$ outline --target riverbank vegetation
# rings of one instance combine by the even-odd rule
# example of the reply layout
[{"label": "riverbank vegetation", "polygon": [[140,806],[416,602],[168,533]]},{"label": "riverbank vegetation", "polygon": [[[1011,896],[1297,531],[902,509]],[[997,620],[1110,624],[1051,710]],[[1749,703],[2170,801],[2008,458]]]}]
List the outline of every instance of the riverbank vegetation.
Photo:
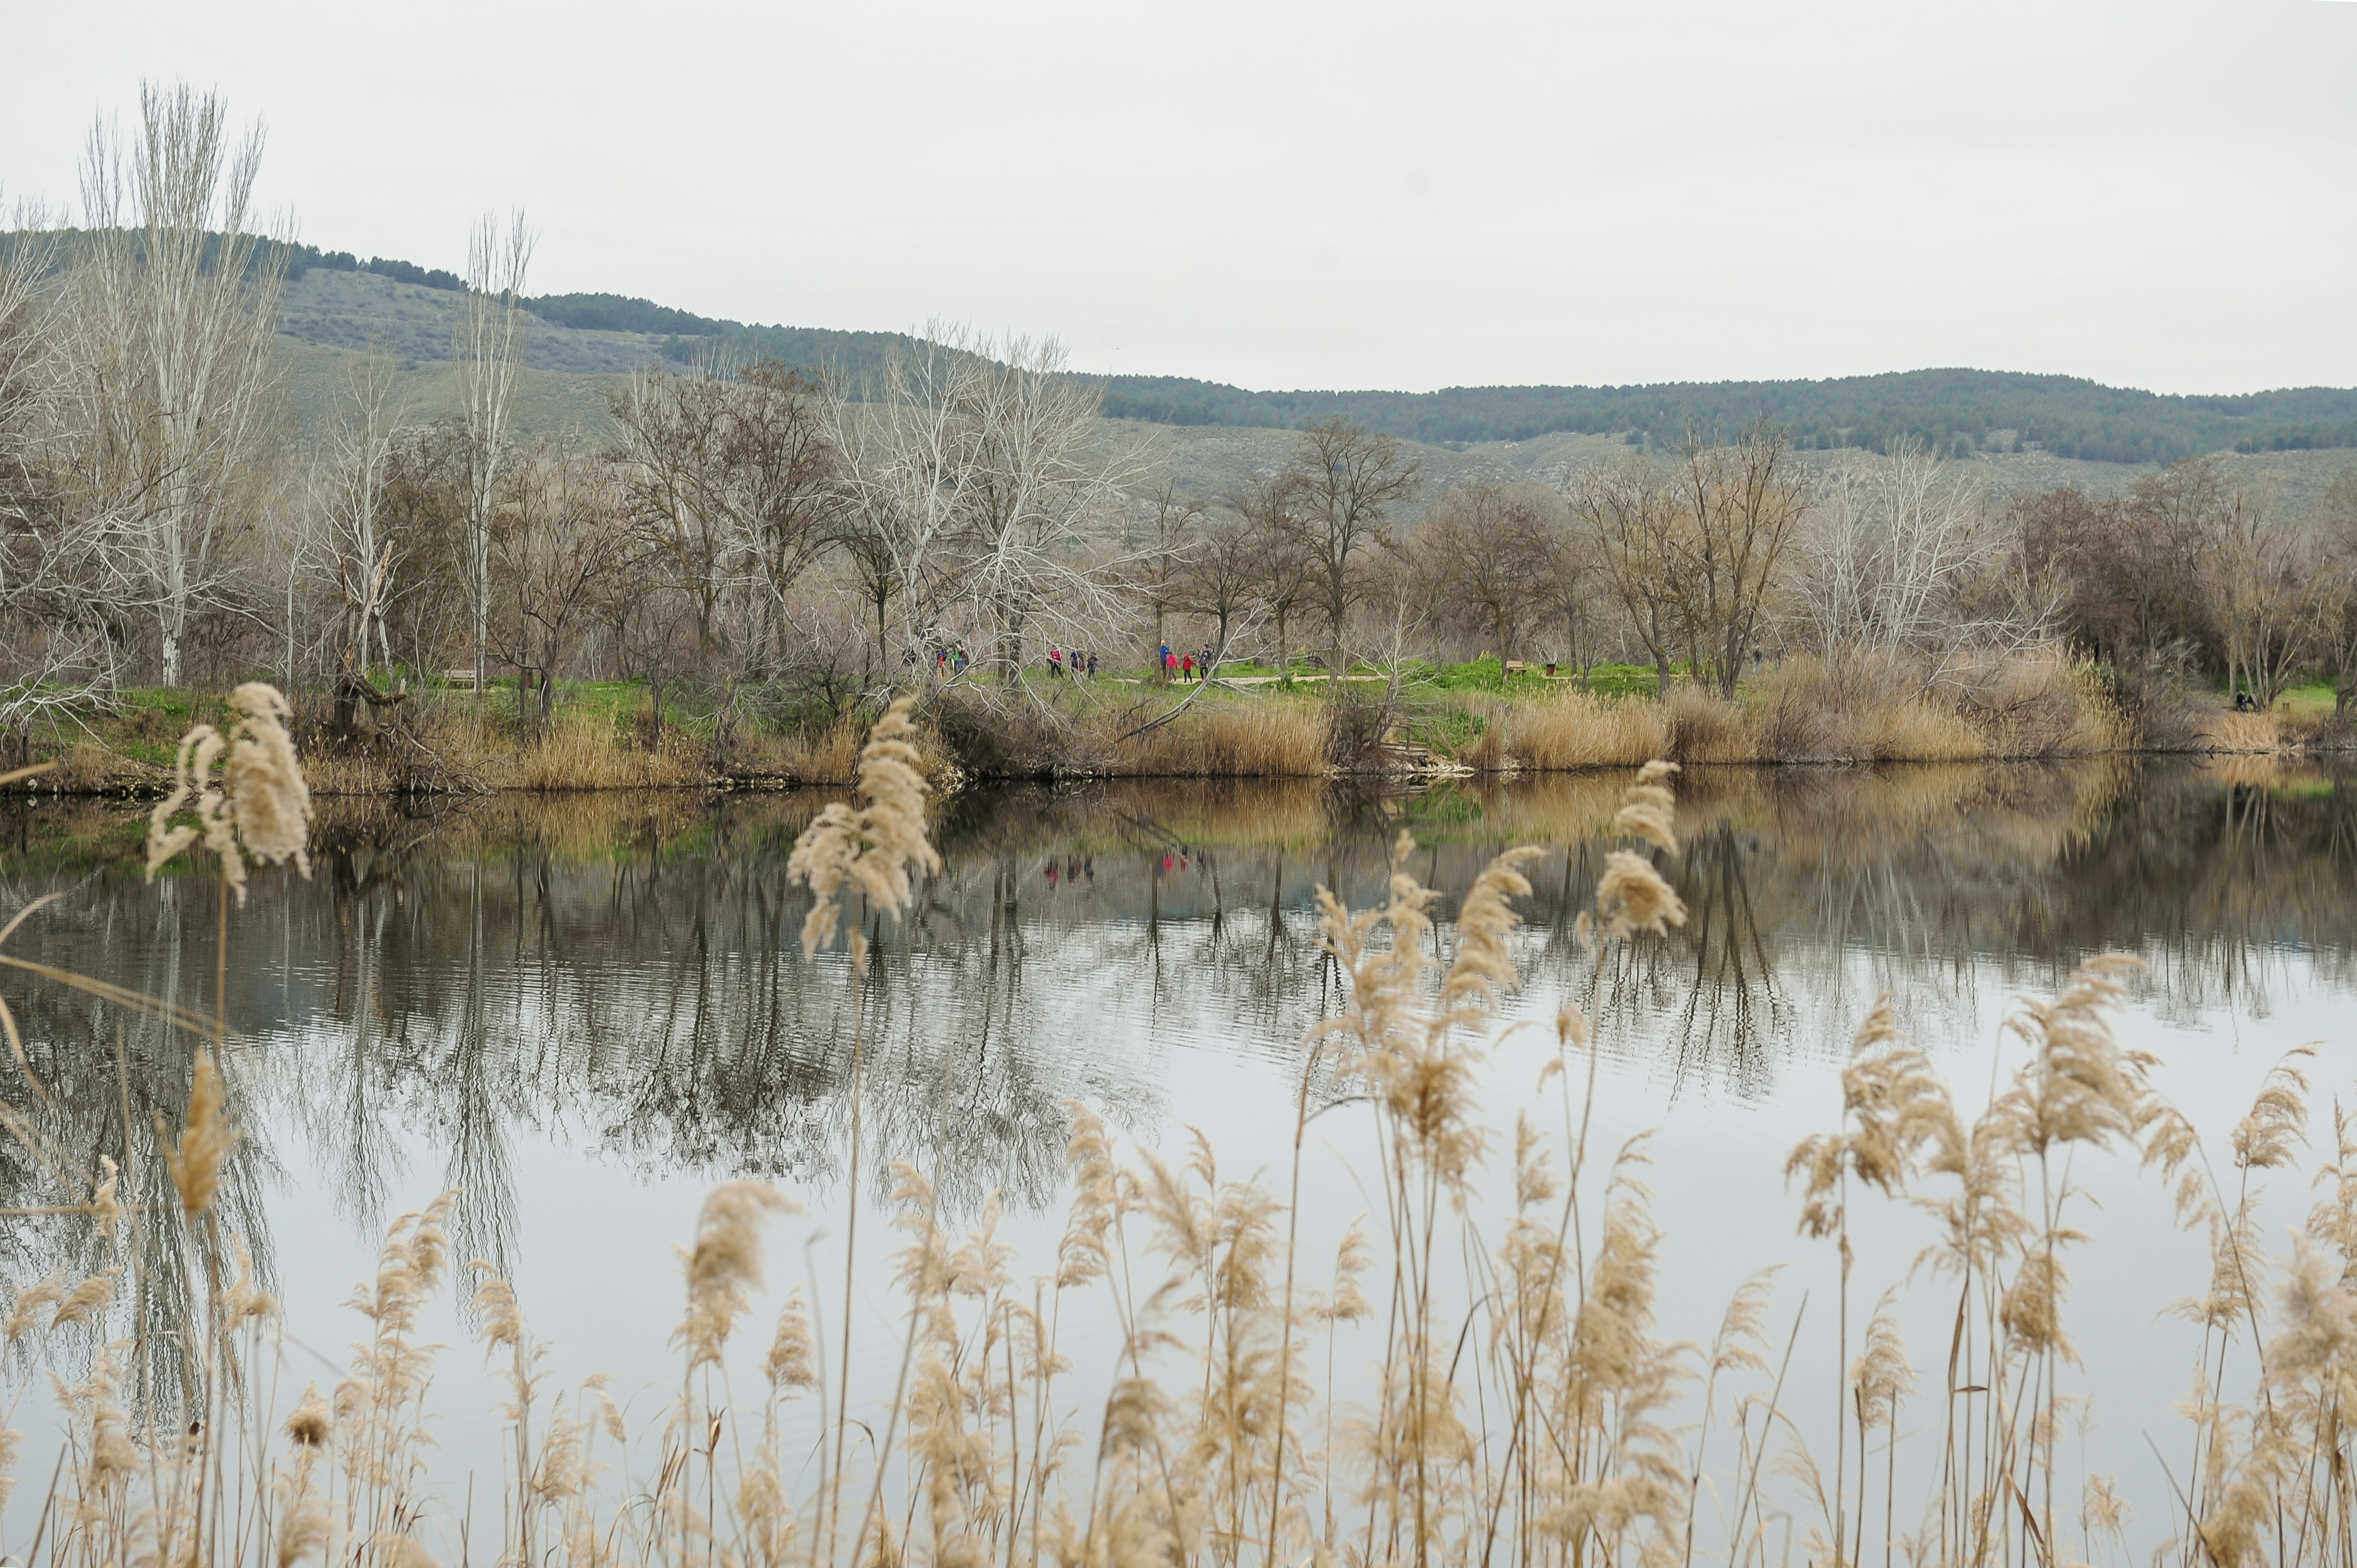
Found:
[{"label": "riverbank vegetation", "polygon": [[[62,788],[155,786],[184,720],[244,680],[267,675],[290,694],[296,739],[323,789],[564,789],[843,781],[860,730],[903,694],[945,763],[971,774],[1250,774],[1618,766],[1650,757],[1770,762],[2010,757],[2122,747],[2249,749],[2345,739],[2357,678],[2357,469],[2297,515],[2202,456],[2145,474],[2124,496],[1994,494],[1975,463],[1894,431],[1878,450],[1820,454],[1781,424],[1692,422],[1544,482],[1468,481],[1435,493],[1402,441],[1339,415],[1308,421],[1289,454],[1216,495],[1181,492],[1139,425],[1104,418],[1106,392],[1051,341],[986,338],[941,325],[824,372],[716,353],[635,373],[597,419],[544,439],[514,431],[533,239],[520,223],[484,226],[448,298],[464,413],[419,423],[397,403],[390,355],[358,355],[329,412],[307,429],[292,420],[270,345],[291,247],[256,234],[246,203],[260,156],[211,96],[156,88],[144,96],[139,136],[93,142],[91,212],[73,231],[25,224],[0,257],[0,746]],[[2324,687],[2330,721],[2291,695]]]},{"label": "riverbank vegetation", "polygon": [[[2345,1121],[2303,1171],[2315,1067],[2305,1050],[2255,1074],[2250,1110],[2214,1150],[2155,1088],[2156,1063],[2113,1036],[2132,963],[2092,958],[2050,999],[2023,1003],[1985,1100],[1954,1090],[1883,1005],[1860,1017],[1826,1125],[1781,1160],[1799,1231],[1840,1258],[1836,1299],[1810,1305],[1763,1270],[1735,1291],[1707,1344],[1673,1342],[1657,1321],[1672,1248],[1652,1219],[1645,1137],[1608,1143],[1598,1062],[1620,1022],[1607,983],[1692,984],[1650,961],[1689,921],[1678,769],[1656,761],[1617,782],[1599,876],[1577,890],[1586,986],[1506,1050],[1529,850],[1491,859],[1443,929],[1403,835],[1383,895],[1360,910],[1326,898],[1321,932],[1339,1001],[1297,1049],[1290,1150],[1234,1150],[1199,1135],[1184,1157],[1132,1146],[1085,1107],[1071,1107],[1065,1226],[1046,1251],[1017,1256],[988,1199],[960,1235],[920,1149],[891,1167],[892,1238],[846,1231],[812,1244],[894,1253],[892,1341],[801,1289],[770,1291],[770,1232],[797,1199],[759,1180],[719,1185],[683,1249],[675,1382],[651,1406],[551,1377],[529,1299],[455,1248],[455,1194],[397,1221],[350,1304],[361,1321],[348,1368],[323,1390],[234,1227],[240,1049],[221,1009],[161,1008],[185,1039],[185,1093],[169,1122],[122,1115],[100,1149],[63,1148],[39,1046],[20,1062],[32,1100],[5,1116],[48,1225],[77,1227],[74,1264],[18,1290],[6,1320],[13,1380],[56,1364],[67,1439],[14,1553],[28,1563],[516,1561],[568,1563],[1227,1564],[2086,1563],[2129,1561],[2141,1535],[2169,1562],[2238,1567],[2347,1563],[2357,1509],[2345,1402],[2357,1376],[2357,1144]],[[2152,1436],[2170,1505],[2143,1519],[2083,1456],[2089,1388],[2077,1369],[2070,1264],[2096,1222],[2088,1171],[2144,1166],[2146,1200],[2193,1234],[2210,1262],[2183,1283],[2185,1424]],[[862,757],[860,797],[813,820],[793,856],[813,890],[802,948],[849,992],[852,1121],[840,1130],[856,1190],[868,945],[938,875],[900,705]],[[188,779],[205,842],[223,858],[221,940],[227,944],[231,857],[291,855],[302,808],[272,699],[248,689],[241,750]],[[436,1433],[455,1391],[425,1314],[447,1291],[470,1296],[501,1473],[437,1475]],[[1297,1208],[1304,1164],[1332,1158],[1365,1172],[1368,1213],[1331,1230]],[[2264,1187],[2314,1176],[2312,1208],[2285,1256],[2267,1252],[2257,1222]],[[1853,1278],[1853,1238],[1889,1219],[1922,1245],[1915,1269]],[[1487,1122],[1480,1087],[1500,1073],[1529,1073],[1528,1105],[1510,1128]],[[193,843],[156,812],[150,869]],[[1082,1323],[1107,1325],[1113,1354],[1076,1367]],[[107,1006],[149,1006],[97,981],[49,972]],[[1939,1337],[1910,1347],[1900,1326],[1920,1294]],[[861,890],[843,926],[828,890]]]}]

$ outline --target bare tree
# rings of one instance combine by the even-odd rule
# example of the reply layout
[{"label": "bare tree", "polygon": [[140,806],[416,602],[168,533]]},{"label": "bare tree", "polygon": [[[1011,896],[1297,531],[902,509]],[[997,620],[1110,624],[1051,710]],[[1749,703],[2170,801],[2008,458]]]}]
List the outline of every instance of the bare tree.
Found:
[{"label": "bare tree", "polygon": [[1289,620],[1309,600],[1314,565],[1303,547],[1302,532],[1295,515],[1299,489],[1289,468],[1257,476],[1227,495],[1227,502],[1245,523],[1242,541],[1254,582],[1254,596],[1273,622],[1276,646],[1273,662],[1282,677],[1289,677],[1291,651],[1287,630]]},{"label": "bare tree", "polygon": [[1573,497],[1573,506],[1593,542],[1597,561],[1627,616],[1629,624],[1656,668],[1657,694],[1666,698],[1676,649],[1684,628],[1686,603],[1677,578],[1683,555],[1685,515],[1655,467],[1633,454],[1620,466],[1585,472]]},{"label": "bare tree", "polygon": [[285,248],[266,243],[249,228],[249,208],[264,143],[257,125],[232,152],[225,106],[216,95],[142,84],[140,135],[127,146],[102,120],[92,131],[83,172],[87,258],[71,281],[81,350],[82,416],[103,435],[91,448],[116,525],[112,549],[156,620],[161,681],[179,684],[191,616],[222,603],[230,573],[226,545],[250,511],[243,503],[272,432],[275,321]]},{"label": "bare tree", "polygon": [[720,375],[700,371],[683,373],[660,367],[637,373],[611,400],[617,444],[611,456],[621,470],[631,520],[650,563],[660,566],[665,585],[682,596],[693,608],[698,661],[708,661],[717,650],[722,628],[721,607],[732,573],[746,565],[746,540],[732,517],[729,499],[731,429],[730,388]]},{"label": "bare tree", "polygon": [[1021,690],[1026,635],[1037,621],[1061,637],[1115,623],[1120,560],[1105,561],[1088,542],[1112,517],[1137,463],[1135,452],[1106,446],[1100,427],[1101,387],[1070,373],[1062,348],[1052,341],[977,339],[935,323],[888,357],[879,373],[862,385],[843,384],[833,402],[833,439],[843,465],[845,524],[867,540],[908,605],[901,667],[931,671],[936,662],[921,652],[971,634],[977,666]]},{"label": "bare tree", "polygon": [[[1265,585],[1257,539],[1250,521],[1241,516],[1203,518],[1199,511],[1168,601],[1169,608],[1208,618],[1214,627],[1212,667],[1215,671],[1238,636],[1247,631],[1260,604]],[[1157,644],[1164,640],[1157,624]]]},{"label": "bare tree", "polygon": [[1313,570],[1310,598],[1327,622],[1329,679],[1339,679],[1342,671],[1342,649],[1351,609],[1369,592],[1368,549],[1379,540],[1394,507],[1414,497],[1419,482],[1420,459],[1410,456],[1398,440],[1340,417],[1308,423],[1290,467],[1296,488],[1295,503],[1286,514]]},{"label": "bare tree", "polygon": [[[947,623],[955,549],[978,476],[974,385],[984,370],[977,357],[944,343],[937,327],[888,350],[879,371],[864,382],[838,380],[829,403],[830,438],[842,464],[844,509],[839,524],[874,560],[863,572],[877,607],[881,681],[891,680],[890,660],[882,649],[885,602],[896,593],[907,603],[906,632],[911,645],[942,645],[952,634]],[[934,660],[911,660],[931,672]]]},{"label": "bare tree", "polygon": [[1025,630],[1036,618],[1067,636],[1088,624],[1103,625],[1116,618],[1113,580],[1076,548],[1114,514],[1138,464],[1136,451],[1109,448],[1100,427],[1103,385],[1071,372],[1067,352],[1057,340],[1017,338],[972,347],[985,369],[971,384],[973,474],[965,487],[968,511],[961,532],[962,580],[976,620],[986,620],[996,645],[996,664],[1010,678],[1023,670]]},{"label": "bare tree", "polygon": [[1803,517],[1807,501],[1805,482],[1792,459],[1788,438],[1782,429],[1763,419],[1732,444],[1704,440],[1692,426],[1672,487],[1685,515],[1672,584],[1681,601],[1698,679],[1710,679],[1725,697],[1732,698],[1746,655],[1755,644],[1785,548]]},{"label": "bare tree", "polygon": [[390,434],[384,479],[378,504],[381,542],[391,542],[395,553],[379,605],[386,639],[416,668],[447,671],[471,656],[472,610],[468,522],[471,497],[468,456],[470,444],[462,422],[450,418],[428,424],[396,427]]},{"label": "bare tree", "polygon": [[1131,575],[1133,590],[1153,615],[1155,645],[1168,645],[1167,618],[1185,592],[1181,585],[1196,543],[1196,532],[1204,516],[1201,502],[1178,493],[1175,480],[1167,478],[1150,501],[1154,513]]},{"label": "bare tree", "polygon": [[[750,584],[762,595],[761,621],[774,632],[788,589],[838,535],[834,519],[842,499],[825,399],[817,381],[770,360],[745,368],[643,371],[611,399],[618,440],[613,456],[622,467],[633,524],[670,582],[694,606],[699,664],[729,654],[726,611],[733,596]],[[759,639],[774,653],[775,635]]]},{"label": "bare tree", "polygon": [[519,210],[511,214],[503,237],[495,218],[487,215],[470,238],[466,293],[457,317],[457,353],[467,442],[466,539],[468,584],[472,615],[474,681],[478,693],[485,691],[493,585],[490,572],[491,536],[495,490],[509,441],[515,390],[523,361],[530,317],[522,304],[533,241]]},{"label": "bare tree", "polygon": [[1584,683],[1603,651],[1598,625],[1606,618],[1609,595],[1599,560],[1599,546],[1594,535],[1566,516],[1547,532],[1543,564],[1533,592],[1541,620],[1550,630],[1541,634],[1542,645],[1561,648],[1560,660],[1577,667]]},{"label": "bare tree", "polygon": [[[393,592],[394,542],[385,521],[383,501],[400,412],[392,401],[395,374],[382,352],[371,352],[350,366],[347,397],[335,412],[328,440],[331,467],[325,504],[327,543],[342,609],[334,643],[333,726],[346,736],[357,731],[361,703],[378,709],[403,700],[402,693],[380,689],[369,674],[372,645],[389,670],[394,663],[385,614]],[[290,585],[289,636],[293,613]]]},{"label": "bare tree", "polygon": [[76,431],[62,422],[72,365],[65,336],[71,323],[47,306],[48,279],[59,258],[56,247],[38,214],[19,214],[15,242],[0,254],[0,729],[14,736],[17,766],[29,761],[30,726],[40,716],[65,714],[111,698],[119,682],[124,626],[117,617],[131,613],[108,569],[111,517],[91,509],[101,499],[75,478],[89,471]]},{"label": "bare tree", "polygon": [[2298,529],[2276,518],[2270,484],[2255,493],[2239,487],[2226,500],[2212,524],[2209,577],[2215,619],[2222,634],[2229,690],[2242,682],[2262,708],[2271,707],[2279,693],[2316,649],[2338,607],[2326,588],[2328,575]]},{"label": "bare tree", "polygon": [[1896,445],[1887,458],[1852,460],[1824,476],[1806,528],[1796,544],[1790,585],[1794,618],[1824,654],[1835,681],[1909,668],[1923,690],[1951,680],[1980,658],[2009,654],[2050,637],[2048,617],[2021,594],[1990,592],[1992,581],[2010,566],[2013,542],[1967,480],[1963,466],[1942,461],[1911,439]]},{"label": "bare tree", "polygon": [[[726,459],[730,480],[726,492],[733,518],[745,535],[768,592],[763,619],[780,618],[788,592],[836,539],[834,521],[842,499],[835,452],[829,435],[824,388],[816,377],[764,359],[735,376]],[[781,651],[772,638],[772,653]]]},{"label": "bare tree", "polygon": [[1559,502],[1553,495],[1485,482],[1456,487],[1446,492],[1416,527],[1414,537],[1418,573],[1436,585],[1448,611],[1477,620],[1502,661],[1513,657],[1516,636],[1541,608]]},{"label": "bare tree", "polygon": [[537,716],[525,706],[531,681],[519,678],[519,717],[532,729],[544,730],[553,714],[554,678],[565,658],[567,635],[604,590],[623,557],[628,533],[610,470],[579,452],[577,438],[522,456],[511,465],[496,531],[497,547],[512,602],[516,640],[511,658],[521,672],[538,675]]},{"label": "bare tree", "polygon": [[2312,521],[2318,550],[2323,612],[2320,628],[2323,648],[2335,677],[2335,716],[2345,718],[2357,696],[2357,467],[2344,468],[2319,500]]},{"label": "bare tree", "polygon": [[899,553],[891,536],[884,531],[884,516],[875,508],[854,505],[841,508],[830,536],[850,567],[863,609],[873,611],[873,641],[863,637],[863,658],[871,654],[870,682],[888,667],[889,654],[887,634],[887,618],[891,603],[904,589]]}]

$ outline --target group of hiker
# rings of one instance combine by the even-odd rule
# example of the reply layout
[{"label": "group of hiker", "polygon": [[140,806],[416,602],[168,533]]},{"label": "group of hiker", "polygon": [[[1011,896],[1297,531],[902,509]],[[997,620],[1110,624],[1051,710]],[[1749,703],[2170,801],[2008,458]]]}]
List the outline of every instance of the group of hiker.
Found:
[{"label": "group of hiker", "polygon": [[1208,680],[1213,671],[1214,660],[1212,650],[1208,644],[1203,647],[1200,658],[1194,653],[1177,654],[1167,642],[1159,647],[1159,658],[1165,680],[1190,682],[1200,678]]},{"label": "group of hiker", "polygon": [[[1157,651],[1163,678],[1170,682],[1191,682],[1211,678],[1216,663],[1211,647],[1205,645],[1199,655],[1194,652],[1177,652],[1166,642]],[[1090,679],[1099,673],[1097,653],[1051,643],[1046,653],[1046,671],[1051,678]],[[936,644],[933,650],[936,678],[948,679],[964,674],[970,662],[963,644]]]}]

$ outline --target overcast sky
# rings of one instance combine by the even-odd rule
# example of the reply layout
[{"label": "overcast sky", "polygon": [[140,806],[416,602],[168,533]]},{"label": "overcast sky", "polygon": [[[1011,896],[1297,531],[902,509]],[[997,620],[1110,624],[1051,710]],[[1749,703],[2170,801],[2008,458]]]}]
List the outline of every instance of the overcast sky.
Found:
[{"label": "overcast sky", "polygon": [[2063,372],[2174,392],[2357,382],[2357,5],[2312,0],[2134,5],[1394,4],[627,4],[218,5],[1,1],[0,190],[70,206],[92,117],[135,114],[139,80],[185,78],[267,124],[264,195],[311,243],[457,268],[479,215],[521,204],[539,236],[533,291],[609,290],[742,320],[856,328],[909,328],[934,317],[1066,339],[1085,369],[1189,375],[1270,389],[1820,377],[1947,365]]}]

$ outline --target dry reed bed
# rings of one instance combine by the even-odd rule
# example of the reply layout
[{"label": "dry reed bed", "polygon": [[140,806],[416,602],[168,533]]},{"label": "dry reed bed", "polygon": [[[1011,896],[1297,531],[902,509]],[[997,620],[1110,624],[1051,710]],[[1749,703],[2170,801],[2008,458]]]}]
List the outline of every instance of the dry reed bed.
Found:
[{"label": "dry reed bed", "polygon": [[1219,778],[1297,778],[1319,776],[1326,771],[1327,717],[1318,704],[1296,700],[1265,698],[1248,702],[1211,703],[1200,712],[1114,746],[1113,771],[1132,776],[1180,776]]},{"label": "dry reed bed", "polygon": [[[1180,1163],[1122,1151],[1092,1113],[1072,1106],[1071,1212],[1058,1250],[1020,1274],[987,1209],[970,1236],[950,1235],[921,1169],[894,1166],[896,1271],[904,1315],[893,1387],[853,1389],[850,1301],[829,1340],[800,1291],[789,1292],[751,1373],[729,1360],[764,1282],[763,1228],[791,1201],[763,1182],[731,1181],[710,1194],[688,1251],[671,1402],[633,1427],[599,1382],[554,1388],[515,1293],[482,1263],[471,1266],[478,1336],[504,1390],[504,1479],[497,1541],[465,1534],[431,1475],[433,1346],[421,1340],[421,1311],[451,1277],[449,1198],[396,1222],[354,1305],[365,1326],[344,1380],[274,1411],[275,1310],[213,1209],[222,1161],[236,1137],[218,1021],[175,1008],[167,1016],[200,1038],[184,1128],[159,1150],[124,1129],[134,1168],[54,1172],[91,1228],[102,1267],[21,1291],[4,1326],[16,1375],[104,1319],[119,1288],[151,1301],[168,1268],[186,1396],[124,1401],[124,1347],[106,1343],[65,1400],[70,1435],[24,1557],[45,1563],[421,1563],[442,1552],[506,1563],[990,1565],[1483,1564],[2043,1563],[2117,1556],[2125,1518],[2108,1480],[2070,1468],[2066,1266],[2086,1205],[2060,1176],[2078,1153],[2110,1147],[2143,1159],[2215,1259],[2192,1310],[2198,1396],[2174,1462],[2183,1503],[2164,1563],[2347,1564],[2357,1549],[2350,1401],[2357,1392],[2357,1134],[2346,1122],[2316,1171],[2321,1195],[2277,1293],[2264,1289],[2252,1174],[2294,1169],[2309,1088],[2298,1055],[2276,1069],[2217,1162],[2109,1031],[2128,962],[2099,958],[2018,1018],[2013,1073],[1980,1109],[1963,1106],[1881,1007],[1858,1030],[1834,1127],[1792,1151],[1802,1229],[1847,1258],[1854,1205],[1921,1198],[1934,1288],[1957,1301],[1951,1340],[1918,1367],[1885,1305],[1853,1331],[1871,1283],[1842,1277],[1837,1390],[1786,1388],[1763,1275],[1738,1290],[1706,1350],[1664,1342],[1653,1323],[1661,1247],[1632,1148],[1590,1146],[1598,1044],[1578,1009],[1563,1006],[1538,1094],[1511,1133],[1478,1123],[1474,1089],[1512,967],[1524,849],[1500,855],[1466,896],[1447,965],[1404,837],[1382,908],[1324,907],[1324,945],[1345,985],[1340,1008],[1306,1040],[1291,1167],[1282,1182],[1226,1177],[1203,1141]],[[818,892],[804,945],[831,946],[843,890],[889,914],[939,863],[924,836],[919,765],[898,707],[863,754],[860,801],[831,803],[798,843],[792,866]],[[1686,918],[1657,865],[1681,853],[1670,763],[1650,763],[1615,804],[1612,852],[1581,926],[1598,966]],[[178,800],[202,832],[156,816],[156,860],[205,839],[232,873],[242,854],[297,852],[301,779],[232,760]],[[1372,1228],[1305,1248],[1294,1208],[1312,1112],[1338,1095],[1362,1100],[1380,1197]],[[1077,1411],[1057,1326],[1093,1305],[1118,1324],[1124,1350],[1103,1405]],[[1357,1409],[1338,1413],[1334,1348],[1345,1329],[1376,1336],[1383,1360]],[[1501,1160],[1514,1197],[1502,1232],[1480,1233],[1469,1199]],[[858,1188],[864,988],[854,987],[849,1187]],[[1839,1395],[1832,1454],[1802,1446],[1789,1410]],[[1919,1493],[1895,1496],[1901,1444],[1940,1451]],[[788,1410],[814,1409],[815,1445],[785,1447]],[[2255,1386],[2238,1408],[2220,1395],[2255,1346]],[[6,1111],[8,1129],[38,1154],[38,1128]],[[844,1240],[846,1283],[863,1244],[854,1218]]]},{"label": "dry reed bed", "polygon": [[[1475,772],[1547,772],[1636,767],[1655,757],[1689,764],[1976,762],[2086,756],[2136,748],[2133,731],[2084,671],[2050,660],[2018,660],[1964,692],[1925,693],[1900,679],[1835,682],[1818,666],[1803,661],[1732,703],[1683,683],[1665,698],[1607,698],[1578,690],[1449,700],[1475,731],[1440,760]],[[1294,777],[1328,771],[1329,711],[1316,700],[1215,702],[1114,750],[1115,774],[1172,777]]]}]

